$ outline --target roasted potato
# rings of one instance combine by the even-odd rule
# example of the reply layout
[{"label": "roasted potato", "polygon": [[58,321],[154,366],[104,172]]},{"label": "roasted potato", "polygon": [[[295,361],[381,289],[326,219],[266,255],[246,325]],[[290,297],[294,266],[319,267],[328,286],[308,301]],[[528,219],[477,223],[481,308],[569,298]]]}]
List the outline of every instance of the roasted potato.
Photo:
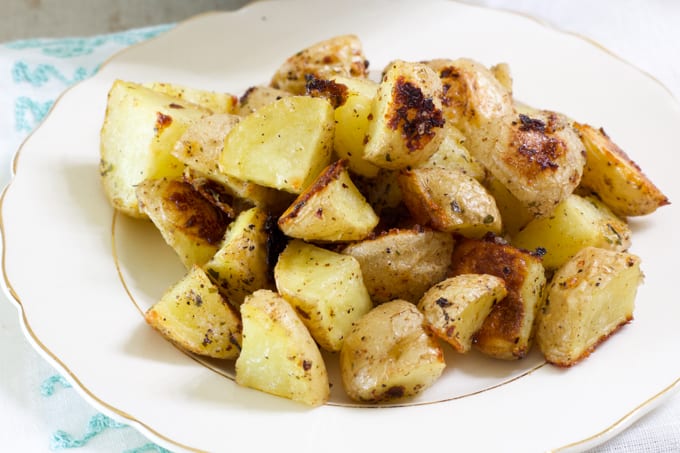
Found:
[{"label": "roasted potato", "polygon": [[431,168],[417,168],[407,171],[402,171],[398,178],[404,202],[416,222],[421,225],[428,226],[440,231],[460,234],[467,237],[481,237],[488,233],[500,234],[502,227],[501,216],[494,199],[477,180],[455,169]]},{"label": "roasted potato", "polygon": [[277,293],[267,290],[259,290],[247,297],[241,307],[243,330],[242,350],[235,364],[236,383],[312,406],[322,405],[328,400],[330,389],[326,367],[319,349],[305,326],[285,299]]},{"label": "roasted potato", "polygon": [[455,276],[463,274],[489,274],[503,279],[507,290],[507,296],[496,303],[473,338],[474,346],[483,353],[495,358],[510,360],[520,359],[527,355],[533,343],[534,324],[537,312],[543,304],[546,281],[545,271],[540,259],[528,252],[516,248],[498,239],[487,238],[482,240],[466,239],[458,243],[453,253],[450,276]]},{"label": "roasted potato", "polygon": [[365,78],[368,74],[368,61],[364,54],[362,44],[357,36],[349,34],[334,37],[314,44],[296,53],[287,59],[275,73],[270,82],[271,87],[279,89],[300,95],[305,93],[307,77],[312,76],[319,79],[326,79],[336,76],[359,78]]},{"label": "roasted potato", "polygon": [[586,124],[575,123],[574,125],[579,133],[585,146],[586,154],[586,163],[580,185],[585,189],[594,193],[617,215],[622,217],[647,215],[653,212],[659,207],[669,204],[669,200],[647,177],[636,163],[618,146],[611,139],[601,128],[597,130]]},{"label": "roasted potato", "polygon": [[507,292],[504,281],[497,277],[486,274],[462,274],[447,279],[435,285],[427,291],[418,303],[418,307],[424,316],[425,323],[434,334],[451,345],[457,352],[464,353],[469,351],[472,345],[474,334],[481,328],[482,324],[495,304],[506,296]]},{"label": "roasted potato", "polygon": [[417,303],[428,289],[445,278],[449,268],[451,253],[454,247],[454,241],[451,234],[423,229],[393,229],[373,238],[351,244],[343,249],[342,253],[355,257],[360,263],[365,284],[374,303],[382,303],[395,299],[402,299]]},{"label": "roasted potato", "polygon": [[435,153],[444,136],[444,119],[441,100],[442,84],[437,74],[425,65],[397,60],[391,63],[385,73],[372,104],[364,152],[364,158],[379,167],[390,169],[398,169],[414,166],[425,161]]},{"label": "roasted potato", "polygon": [[467,59],[452,60],[433,60],[427,64],[438,72],[446,89],[443,105],[446,118],[466,136],[468,149],[534,216],[547,216],[558,203],[572,193],[579,183],[585,162],[582,143],[566,117],[555,112],[529,109],[521,113],[516,110],[510,91],[498,81],[492,72],[480,63]]},{"label": "roasted potato", "polygon": [[171,287],[166,292],[145,314],[146,321],[166,338],[183,349],[198,354],[220,359],[235,359],[240,353],[242,337],[242,326],[239,314],[223,298],[202,269],[194,265],[183,278]]},{"label": "roasted potato", "polygon": [[547,361],[563,367],[576,364],[632,317],[634,296],[642,278],[639,258],[626,252],[632,241],[626,216],[647,215],[670,201],[606,134],[555,111],[536,109],[513,98],[513,79],[506,62],[489,67],[467,58],[411,62],[397,59],[386,65],[379,81],[368,79],[368,64],[358,37],[344,34],[313,45],[287,58],[268,82],[256,82],[240,97],[166,83],[137,84],[116,80],[111,89],[101,136],[100,177],[113,208],[130,215],[150,218],[190,272],[146,313],[147,321],[183,349],[220,358],[236,358],[236,383],[315,406],[329,399],[329,382],[324,359],[338,359],[343,385],[352,400],[374,403],[415,396],[439,378],[445,366],[439,338],[463,354],[474,348],[495,359],[523,359],[536,341]]},{"label": "roasted potato", "polygon": [[179,178],[183,171],[183,165],[171,153],[175,143],[192,122],[211,113],[211,111],[178,98],[154,91],[135,83],[116,80],[109,91],[105,116],[100,135],[100,177],[108,199],[114,208],[132,217],[146,217],[139,208],[135,186],[145,179],[172,178]]},{"label": "roasted potato", "polygon": [[339,351],[353,323],[374,307],[364,284],[360,266],[355,258],[328,250],[293,239],[279,256],[274,272],[277,291],[292,305],[319,345],[326,350],[333,352]]},{"label": "roasted potato", "polygon": [[204,90],[186,86],[162,82],[150,82],[142,85],[155,91],[184,100],[205,108],[216,114],[233,114],[237,113],[238,101],[237,97],[231,94]]},{"label": "roasted potato", "polygon": [[599,247],[617,251],[627,250],[631,243],[631,231],[627,223],[617,217],[601,202],[593,197],[582,197],[572,194],[559,204],[555,210],[547,217],[537,218],[531,221],[512,237],[510,242],[515,246],[529,250],[543,249],[544,253],[542,258],[544,266],[548,269],[553,270],[562,266],[581,249],[587,246]]},{"label": "roasted potato", "polygon": [[335,162],[326,168],[317,178],[293,203],[280,217],[278,221],[279,227],[287,236],[311,241],[354,241],[366,238],[377,224],[379,219],[371,207],[353,183],[347,171],[347,162],[341,160]]},{"label": "roasted potato", "polygon": [[333,144],[334,117],[332,105],[324,99],[301,96],[293,96],[282,98],[261,108],[242,119],[227,135],[219,162],[220,170],[230,176],[265,186],[298,194],[304,190],[329,163]]},{"label": "roasted potato", "polygon": [[269,244],[271,227],[267,212],[259,208],[255,207],[241,213],[229,226],[220,247],[204,265],[204,269],[226,300],[237,307],[241,305],[246,296],[259,289],[274,289],[274,284],[270,277],[269,262]]},{"label": "roasted potato", "polygon": [[412,303],[401,300],[394,300],[376,307],[357,321],[346,338],[340,353],[340,367],[343,385],[348,395],[356,401],[373,403],[396,400],[417,395],[430,386],[440,377],[445,367],[443,351],[430,332],[423,327],[423,316]]},{"label": "roasted potato", "polygon": [[139,202],[139,207],[151,220],[158,229],[164,239],[176,252],[187,269],[191,269],[195,265],[203,266],[216,253],[220,246],[229,222],[221,210],[212,204],[195,190],[191,185],[180,180],[162,178],[145,180],[136,185],[136,192]]},{"label": "roasted potato", "polygon": [[335,108],[335,122],[334,149],[339,158],[348,160],[350,171],[363,176],[372,177],[376,175],[380,168],[365,159],[364,152],[365,145],[364,141],[367,133],[373,100],[376,96],[378,87],[377,83],[369,79],[364,79],[340,77],[334,77],[331,81],[335,84],[345,87],[346,93],[342,103]]},{"label": "roasted potato", "polygon": [[640,259],[635,255],[592,247],[586,247],[578,253],[555,273],[548,287],[546,302],[538,317],[536,336],[537,344],[548,362],[561,366],[572,366],[587,357],[596,347],[633,318],[634,302],[638,287],[642,283],[643,275],[640,269]]}]

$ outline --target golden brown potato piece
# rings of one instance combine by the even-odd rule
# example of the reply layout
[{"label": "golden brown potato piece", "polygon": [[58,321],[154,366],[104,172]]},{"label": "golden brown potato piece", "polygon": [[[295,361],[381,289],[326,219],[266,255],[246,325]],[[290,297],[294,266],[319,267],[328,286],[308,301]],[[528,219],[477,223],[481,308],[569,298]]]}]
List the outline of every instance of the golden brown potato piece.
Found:
[{"label": "golden brown potato piece", "polygon": [[453,252],[451,270],[451,276],[466,274],[489,274],[503,279],[507,290],[507,296],[495,305],[474,337],[474,346],[485,354],[496,358],[510,360],[522,358],[529,352],[532,342],[535,317],[543,302],[546,280],[544,268],[539,258],[527,252],[506,244],[499,239],[488,238],[483,240],[469,239],[461,241]]},{"label": "golden brown potato piece", "polygon": [[177,180],[163,178],[145,180],[137,185],[136,190],[140,208],[151,220],[159,230],[165,240],[176,252],[187,269],[191,269],[195,265],[203,266],[216,252],[219,248],[228,224],[228,218],[216,207],[196,191],[187,183]]},{"label": "golden brown potato piece", "polygon": [[460,234],[467,237],[481,237],[488,233],[500,234],[502,226],[501,218],[494,199],[477,180],[457,170],[438,168],[417,168],[409,171],[402,171],[398,178],[404,202],[417,223],[441,231]]},{"label": "golden brown potato piece", "polygon": [[189,352],[220,359],[235,359],[239,355],[242,338],[242,327],[239,314],[222,297],[202,269],[195,265],[184,277],[170,288],[166,292],[145,314],[146,321],[166,338]]},{"label": "golden brown potato piece", "polygon": [[545,253],[542,258],[544,266],[548,269],[553,270],[559,268],[584,247],[591,246],[620,251],[628,249],[631,244],[631,231],[627,223],[614,215],[605,204],[593,197],[583,197],[572,194],[559,204],[550,216],[538,218],[531,221],[511,238],[511,243],[518,247],[533,251],[539,248],[543,249]]},{"label": "golden brown potato piece", "polygon": [[283,233],[290,237],[312,241],[352,241],[364,239],[370,234],[379,221],[378,217],[351,180],[347,168],[347,161],[340,160],[335,162],[326,168],[319,176],[294,202],[279,218],[278,224]]},{"label": "golden brown potato piece", "polygon": [[631,160],[625,152],[610,139],[603,129],[597,130],[586,124],[574,123],[576,128],[580,134],[586,150],[586,164],[581,182],[582,187],[594,193],[609,206],[614,213],[623,217],[648,215],[660,207],[671,203],[668,199],[646,176],[635,162]]},{"label": "golden brown potato piece", "polygon": [[305,93],[306,81],[308,76],[313,76],[319,79],[328,79],[334,76],[355,77],[367,77],[368,62],[364,54],[361,42],[357,36],[349,34],[337,36],[317,43],[298,52],[287,59],[275,73],[270,83],[271,87],[279,89],[300,95]]},{"label": "golden brown potato piece", "polygon": [[292,96],[282,98],[257,110],[242,119],[226,136],[222,153],[219,160],[220,169],[228,175],[239,179],[253,182],[260,185],[297,194],[301,193],[329,163],[333,144],[334,117],[332,105],[324,99],[305,96]]},{"label": "golden brown potato piece", "polygon": [[238,384],[313,406],[323,405],[328,399],[330,390],[326,367],[317,345],[294,310],[282,296],[269,290],[258,290],[246,298],[241,308],[243,327],[243,335],[242,350],[236,362],[236,380]]},{"label": "golden brown potato piece", "polygon": [[440,376],[445,367],[443,352],[433,336],[423,326],[423,316],[412,303],[401,300],[394,300],[376,307],[357,321],[346,338],[340,354],[340,366],[343,385],[348,395],[356,401],[373,403],[389,401],[414,396],[431,386]]},{"label": "golden brown potato piece", "polygon": [[584,164],[583,146],[578,136],[565,117],[555,112],[527,109],[521,112],[516,111],[511,92],[483,64],[467,59],[452,60],[434,60],[427,63],[440,75],[445,91],[443,104],[446,118],[466,136],[468,150],[535,216],[548,215],[560,201],[573,192],[580,180]]},{"label": "golden brown potato piece", "polygon": [[354,79],[343,77],[334,77],[330,82],[346,87],[346,95],[342,103],[335,108],[335,119],[334,150],[339,157],[348,161],[350,171],[363,176],[372,177],[376,175],[380,168],[365,159],[364,152],[365,145],[364,140],[368,130],[372,104],[377,92],[378,84],[370,79]]},{"label": "golden brown potato piece", "polygon": [[638,287],[644,278],[640,268],[640,259],[632,254],[588,247],[581,251],[555,273],[548,288],[546,302],[538,318],[536,337],[537,343],[548,362],[561,366],[571,366],[586,358],[598,345],[633,318],[634,302]]},{"label": "golden brown potato piece", "polygon": [[318,247],[299,240],[292,240],[279,256],[275,269],[276,289],[296,310],[314,338],[321,347],[329,351],[335,352],[339,351],[354,322],[374,307],[363,281],[360,265],[355,258]]},{"label": "golden brown potato piece", "polygon": [[444,136],[444,119],[441,100],[442,84],[437,74],[425,65],[397,60],[389,64],[373,101],[364,151],[364,158],[379,167],[390,169],[398,169],[414,166],[425,161],[435,153]]},{"label": "golden brown potato piece", "polygon": [[463,274],[446,279],[430,288],[419,302],[418,307],[424,315],[426,325],[440,338],[448,343],[458,352],[465,353],[469,351],[472,345],[474,334],[481,328],[482,324],[495,304],[507,295],[504,281],[497,277],[486,274]]},{"label": "golden brown potato piece", "polygon": [[274,289],[269,266],[269,246],[271,226],[267,212],[260,208],[255,207],[240,213],[236,219],[229,225],[220,247],[203,267],[211,279],[228,302],[237,307],[241,305],[246,296],[259,289]]},{"label": "golden brown potato piece", "polygon": [[145,218],[146,216],[139,208],[135,189],[136,185],[145,179],[178,178],[183,174],[183,164],[170,154],[175,143],[192,122],[210,114],[209,110],[178,98],[154,91],[136,83],[115,80],[108,94],[106,112],[100,135],[100,177],[107,196],[113,207],[117,210],[131,216]]},{"label": "golden brown potato piece", "polygon": [[343,249],[341,252],[355,257],[360,263],[365,284],[374,303],[381,303],[396,299],[402,299],[417,303],[428,288],[445,278],[450,264],[450,258],[454,245],[454,241],[451,235],[447,233],[421,229],[393,229],[374,238],[352,244]]}]

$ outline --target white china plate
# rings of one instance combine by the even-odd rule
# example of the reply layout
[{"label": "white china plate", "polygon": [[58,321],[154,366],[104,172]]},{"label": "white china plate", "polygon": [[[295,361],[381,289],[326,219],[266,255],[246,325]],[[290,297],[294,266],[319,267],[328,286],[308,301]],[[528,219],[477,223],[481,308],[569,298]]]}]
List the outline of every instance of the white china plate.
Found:
[{"label": "white china plate", "polygon": [[591,357],[569,370],[543,365],[537,353],[520,362],[498,363],[474,355],[461,359],[448,355],[449,366],[442,380],[412,404],[376,409],[344,405],[340,383],[335,381],[332,404],[314,409],[238,386],[214,365],[205,366],[169,344],[145,324],[141,315],[182,272],[181,265],[149,224],[115,215],[103,195],[98,176],[99,135],[109,87],[116,77],[138,82],[165,81],[239,94],[249,86],[266,82],[287,56],[312,43],[338,34],[357,33],[373,70],[377,72],[391,59],[419,60],[440,57],[472,57],[488,65],[503,61],[511,65],[517,98],[532,105],[561,111],[581,121],[604,127],[674,202],[680,199],[675,152],[680,106],[658,82],[589,41],[554,30],[524,16],[450,2],[355,1],[330,3],[305,1],[258,2],[236,12],[207,14],[182,23],[166,34],[116,55],[94,77],[65,92],[39,129],[24,143],[15,160],[15,177],[4,193],[2,211],[4,287],[18,308],[27,337],[97,408],[140,429],[154,441],[172,450],[204,451],[435,451],[449,447],[459,451],[578,451],[608,440],[679,388],[680,305],[675,300],[677,207],[670,205],[645,218],[632,220],[634,252],[642,257],[646,281],[639,291],[634,321],[598,348]]}]

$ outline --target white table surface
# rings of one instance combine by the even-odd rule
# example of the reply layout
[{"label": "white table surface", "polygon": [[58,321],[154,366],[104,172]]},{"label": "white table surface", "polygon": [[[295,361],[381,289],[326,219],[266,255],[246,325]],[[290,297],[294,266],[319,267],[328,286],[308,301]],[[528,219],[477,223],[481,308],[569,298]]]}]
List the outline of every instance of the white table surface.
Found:
[{"label": "white table surface", "polygon": [[[605,1],[571,0],[546,1],[536,0],[477,0],[468,2],[494,7],[518,11],[537,18],[557,28],[590,38],[660,81],[672,92],[676,99],[680,99],[680,0],[609,0]],[[52,396],[41,395],[41,385],[56,373],[28,343],[22,333],[16,309],[0,294],[0,434],[0,451],[17,452],[37,452],[50,451],[50,440],[57,431],[62,430],[79,439],[88,430],[88,421],[98,412],[79,397],[75,390],[57,384]],[[599,452],[680,452],[680,393],[676,393],[659,407],[635,423],[621,434],[592,451]],[[131,428],[113,428],[104,431],[73,452],[126,452],[159,451],[142,436]],[[4,186],[9,178],[10,155],[3,154],[0,169],[0,185]],[[669,360],[680,360],[680,355]]]}]

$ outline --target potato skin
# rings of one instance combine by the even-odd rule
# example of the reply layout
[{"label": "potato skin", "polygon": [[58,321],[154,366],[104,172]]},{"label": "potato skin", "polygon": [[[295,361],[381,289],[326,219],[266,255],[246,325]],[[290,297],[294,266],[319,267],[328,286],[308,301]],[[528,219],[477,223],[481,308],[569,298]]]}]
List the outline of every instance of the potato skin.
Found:
[{"label": "potato skin", "polygon": [[437,74],[425,65],[397,60],[390,64],[384,76],[372,105],[364,152],[365,159],[379,167],[390,169],[398,169],[414,166],[427,160],[435,153],[444,136],[444,119],[441,102],[442,84]]},{"label": "potato skin", "polygon": [[185,267],[189,270],[195,264],[202,266],[213,256],[218,249],[222,240],[228,224],[228,218],[221,210],[212,204],[189,184],[180,180],[163,178],[144,180],[135,187],[140,210],[148,216],[159,230],[166,242],[176,251]]},{"label": "potato skin", "polygon": [[353,183],[347,170],[347,161],[339,160],[332,163],[322,171],[314,181],[305,189],[279,218],[278,223],[280,229],[288,236],[309,241],[349,241],[365,239],[370,234],[378,223],[379,219],[369,204]]},{"label": "potato skin", "polygon": [[669,200],[642,171],[638,165],[608,136],[602,128],[596,129],[587,124],[575,123],[575,127],[579,133],[586,149],[586,163],[581,183],[582,188],[594,193],[609,206],[614,213],[623,217],[648,215],[660,207],[670,204]]},{"label": "potato skin", "polygon": [[431,333],[423,327],[423,316],[412,303],[401,300],[394,300],[376,307],[357,321],[346,338],[340,354],[340,364],[343,385],[349,396],[356,401],[378,403],[413,396],[423,391],[438,379],[445,367],[443,352]]},{"label": "potato skin", "polygon": [[447,279],[431,287],[419,302],[418,307],[424,315],[426,324],[434,334],[451,345],[458,353],[465,353],[470,350],[474,335],[479,329],[495,304],[507,295],[504,280],[488,274],[461,274]]},{"label": "potato skin", "polygon": [[299,95],[305,93],[307,75],[321,79],[325,79],[335,76],[355,77],[364,78],[368,75],[368,61],[364,55],[362,43],[356,35],[348,34],[334,37],[314,44],[290,56],[279,68],[273,76],[270,83],[271,87]]},{"label": "potato skin", "polygon": [[431,286],[445,278],[449,268],[450,258],[454,245],[454,240],[450,234],[424,229],[392,229],[374,238],[351,244],[341,252],[355,257],[360,263],[365,284],[374,303],[378,304],[395,299],[402,299],[416,303]]},{"label": "potato skin", "polygon": [[458,243],[452,257],[451,276],[472,273],[493,275],[504,280],[508,294],[494,306],[474,338],[475,347],[485,354],[499,359],[514,360],[526,357],[532,345],[535,316],[543,303],[546,280],[544,269],[539,258],[527,252],[516,248],[497,238],[486,238],[481,240],[467,239]]},{"label": "potato skin", "polygon": [[477,180],[455,169],[433,168],[418,168],[410,170],[402,170],[397,179],[402,193],[403,201],[418,224],[429,226],[439,231],[458,233],[467,237],[481,237],[490,232],[496,234],[501,233],[502,225],[500,213],[493,198]]},{"label": "potato skin", "polygon": [[445,115],[466,137],[469,151],[535,216],[547,216],[554,207],[577,187],[581,177],[585,160],[582,142],[565,117],[555,112],[525,108],[520,112],[513,101],[511,91],[498,80],[488,68],[473,60],[461,58],[457,60],[433,60],[426,63],[441,76],[445,92],[443,102]]}]

